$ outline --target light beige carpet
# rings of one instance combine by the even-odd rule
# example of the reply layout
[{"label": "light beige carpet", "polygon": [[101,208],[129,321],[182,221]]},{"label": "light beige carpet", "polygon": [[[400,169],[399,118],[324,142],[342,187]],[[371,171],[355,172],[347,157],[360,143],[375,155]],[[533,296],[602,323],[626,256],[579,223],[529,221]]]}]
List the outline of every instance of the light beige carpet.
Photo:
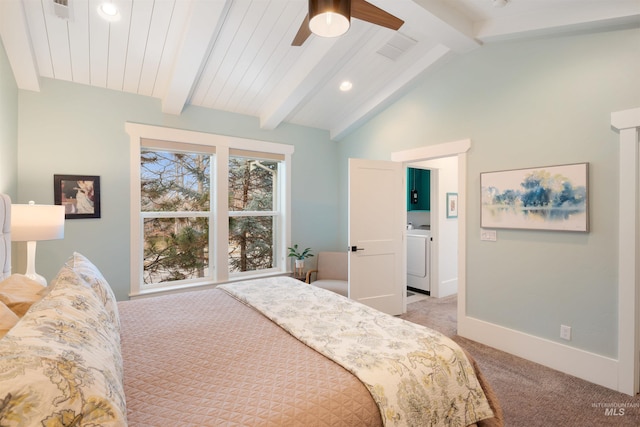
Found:
[{"label": "light beige carpet", "polygon": [[611,426],[640,426],[640,395],[631,397],[559,372],[461,337],[457,335],[457,296],[440,299],[429,298],[407,305],[408,312],[400,317],[442,332],[457,342],[473,356],[496,393],[504,411],[505,425],[509,427],[588,427]]}]

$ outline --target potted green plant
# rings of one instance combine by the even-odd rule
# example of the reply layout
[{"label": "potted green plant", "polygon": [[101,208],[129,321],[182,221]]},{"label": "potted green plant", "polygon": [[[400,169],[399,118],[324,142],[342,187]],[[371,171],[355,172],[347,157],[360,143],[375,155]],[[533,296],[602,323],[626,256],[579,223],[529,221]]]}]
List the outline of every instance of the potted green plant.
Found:
[{"label": "potted green plant", "polygon": [[309,257],[313,257],[314,256],[311,251],[311,248],[307,248],[301,251],[298,249],[298,245],[294,243],[293,247],[288,247],[289,252],[288,253],[288,257],[292,257],[295,258],[295,269],[301,273],[304,266],[304,260]]}]

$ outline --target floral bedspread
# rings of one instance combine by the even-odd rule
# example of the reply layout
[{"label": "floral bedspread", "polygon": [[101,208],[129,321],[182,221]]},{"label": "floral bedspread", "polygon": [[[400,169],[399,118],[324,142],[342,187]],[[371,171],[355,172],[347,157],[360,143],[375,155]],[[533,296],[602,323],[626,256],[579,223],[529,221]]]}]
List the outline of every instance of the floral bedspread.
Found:
[{"label": "floral bedspread", "polygon": [[304,343],[339,364],[358,377],[369,390],[379,408],[385,426],[466,426],[494,415],[470,363],[458,345],[444,335],[424,327],[383,313],[337,294],[285,277],[276,278],[234,283],[217,286],[232,296],[259,311]]}]

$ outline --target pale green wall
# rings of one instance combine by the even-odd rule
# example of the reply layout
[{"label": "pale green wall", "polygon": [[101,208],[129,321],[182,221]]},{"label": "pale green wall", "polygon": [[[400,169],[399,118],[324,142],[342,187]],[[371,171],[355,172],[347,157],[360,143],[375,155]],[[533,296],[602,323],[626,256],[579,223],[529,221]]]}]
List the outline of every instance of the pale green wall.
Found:
[{"label": "pale green wall", "polygon": [[17,136],[18,122],[17,116],[18,94],[17,86],[2,42],[0,40],[0,193],[7,193],[10,197],[15,198],[17,194],[17,144],[18,140]]},{"label": "pale green wall", "polygon": [[129,289],[129,138],[124,129],[126,121],[244,137],[294,145],[292,196],[292,241],[319,250],[336,250],[337,235],[334,231],[338,213],[336,196],[338,185],[336,161],[337,144],[329,140],[328,132],[292,125],[283,125],[272,131],[260,130],[257,118],[193,107],[188,108],[179,116],[161,114],[160,100],[47,79],[42,79],[41,92],[19,91],[19,184],[18,201],[22,203],[32,200],[47,204],[53,203],[53,174],[76,174],[99,175],[101,180],[102,219],[66,220],[64,240],[39,242],[36,270],[50,280],[73,250],[87,256],[100,268],[120,299],[126,298]]},{"label": "pale green wall", "polygon": [[[482,320],[607,356],[617,357],[617,328],[618,136],[610,127],[610,113],[640,106],[640,30],[634,29],[587,35],[571,35],[527,41],[490,44],[453,61],[422,79],[418,87],[340,143],[340,164],[341,182],[346,183],[347,157],[390,159],[390,152],[470,138],[473,146],[468,154],[467,239],[467,315]],[[498,230],[498,242],[480,242],[479,177],[480,172],[571,163],[590,162],[590,233]],[[346,235],[346,191],[341,191],[341,236]],[[560,323],[573,326],[573,338],[568,343],[559,339]]]},{"label": "pale green wall", "polygon": [[[570,35],[558,38],[491,44],[455,60],[424,78],[417,88],[337,145],[329,141],[326,132],[294,126],[282,126],[274,131],[260,131],[257,119],[190,107],[180,116],[162,115],[159,100],[43,79],[41,93],[18,91],[18,202],[53,203],[53,173],[101,175],[103,219],[67,221],[65,240],[39,243],[37,271],[50,279],[73,249],[86,254],[101,268],[121,299],[126,297],[129,284],[128,181],[128,137],[124,131],[124,121],[168,126],[294,144],[293,199],[293,241],[317,249],[336,249],[346,246],[346,158],[388,159],[391,152],[471,137],[472,147],[468,155],[467,276],[468,315],[557,342],[561,322],[573,326],[573,346],[608,356],[616,357],[617,315],[617,134],[610,129],[610,112],[640,106],[640,30],[625,30],[594,35]],[[498,231],[498,243],[479,242],[479,174],[485,171],[580,162],[590,162],[591,232],[587,234],[535,231]],[[15,82],[7,78],[8,62],[0,49],[0,121],[11,123],[15,101],[5,101],[5,89],[15,99]],[[0,182],[15,188],[15,169],[6,166],[5,153],[14,157],[15,146],[3,139],[15,137],[16,131],[8,131],[0,130]]]}]

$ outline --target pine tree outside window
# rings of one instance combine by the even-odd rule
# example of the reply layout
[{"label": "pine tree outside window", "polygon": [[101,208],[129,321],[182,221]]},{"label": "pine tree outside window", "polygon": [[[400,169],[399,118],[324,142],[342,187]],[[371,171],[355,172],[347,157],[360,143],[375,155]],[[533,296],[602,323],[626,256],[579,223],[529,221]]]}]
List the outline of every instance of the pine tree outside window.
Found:
[{"label": "pine tree outside window", "polygon": [[229,161],[229,273],[235,273],[274,268],[277,244],[274,240],[274,232],[277,232],[278,217],[277,206],[277,191],[279,162],[274,160],[265,160],[248,157],[232,156]]},{"label": "pine tree outside window", "polygon": [[141,209],[144,220],[144,255],[143,280],[146,285],[205,278],[209,276],[209,231],[210,211],[211,155],[199,153],[161,151],[143,148],[140,155]]},{"label": "pine tree outside window", "polygon": [[289,180],[292,146],[135,124],[126,124],[132,142],[131,255],[132,295],[196,286],[208,286],[239,279],[287,273],[286,251],[289,240],[290,226]]}]

